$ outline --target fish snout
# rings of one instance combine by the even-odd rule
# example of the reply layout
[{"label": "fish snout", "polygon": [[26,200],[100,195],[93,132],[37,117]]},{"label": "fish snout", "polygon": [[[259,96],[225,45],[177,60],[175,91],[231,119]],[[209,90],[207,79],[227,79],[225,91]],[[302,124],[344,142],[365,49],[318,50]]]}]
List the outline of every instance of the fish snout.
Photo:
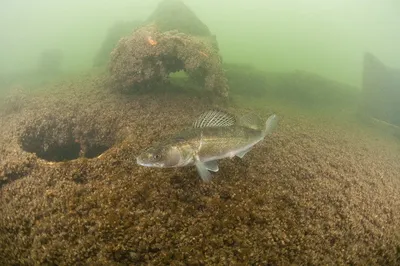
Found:
[{"label": "fish snout", "polygon": [[160,155],[147,152],[144,152],[141,154],[136,158],[137,164],[142,166],[149,167],[163,167],[163,166],[162,162],[159,161],[160,157]]},{"label": "fish snout", "polygon": [[145,153],[140,154],[137,158],[136,157],[137,164],[143,166],[148,166],[146,167],[152,166],[150,159],[150,158],[149,154]]}]

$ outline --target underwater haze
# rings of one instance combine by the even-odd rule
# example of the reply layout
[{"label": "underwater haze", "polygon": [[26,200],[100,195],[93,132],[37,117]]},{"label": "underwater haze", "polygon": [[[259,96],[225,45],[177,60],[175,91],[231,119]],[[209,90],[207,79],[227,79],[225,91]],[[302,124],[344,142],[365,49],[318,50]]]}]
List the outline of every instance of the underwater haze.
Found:
[{"label": "underwater haze", "polygon": [[[290,71],[296,69],[311,71],[336,80],[359,86],[361,82],[361,69],[363,53],[368,51],[373,53],[389,65],[400,66],[400,32],[397,27],[400,23],[400,3],[396,0],[357,0],[351,1],[341,0],[329,1],[307,0],[273,0],[269,1],[253,0],[241,1],[219,0],[186,0],[185,2],[210,29],[217,37],[224,60],[228,62],[250,63],[255,66],[270,71]],[[122,20],[144,20],[158,4],[157,0],[78,1],[24,0],[6,0],[0,2],[0,31],[1,35],[0,50],[0,73],[8,73],[28,70],[34,68],[42,51],[48,49],[61,49],[64,56],[64,69],[68,72],[75,72],[92,67],[92,59],[98,51],[108,29],[114,22]]]},{"label": "underwater haze", "polygon": [[0,0],[0,265],[380,265],[400,265],[400,0],[43,0]]}]

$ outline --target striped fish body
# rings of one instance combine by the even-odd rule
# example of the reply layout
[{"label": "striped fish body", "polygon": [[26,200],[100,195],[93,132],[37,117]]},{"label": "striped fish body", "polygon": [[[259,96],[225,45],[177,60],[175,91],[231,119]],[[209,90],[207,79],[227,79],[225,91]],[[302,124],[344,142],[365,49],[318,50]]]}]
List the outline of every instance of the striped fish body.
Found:
[{"label": "striped fish body", "polygon": [[160,143],[156,143],[141,153],[137,158],[137,163],[142,166],[167,168],[168,167],[179,167],[195,165],[202,180],[207,181],[211,180],[211,175],[209,171],[216,172],[219,170],[217,160],[237,156],[241,158],[256,144],[260,141],[275,128],[276,122],[276,116],[272,114],[264,124],[259,118],[253,115],[246,115],[238,119],[234,116],[225,112],[212,110],[203,113],[194,122],[191,128],[183,131],[172,137],[168,138]]},{"label": "striped fish body", "polygon": [[231,158],[248,150],[254,145],[263,139],[262,131],[240,126],[231,126],[227,127],[219,127],[197,128],[192,129],[183,132],[176,137],[177,141],[182,140],[181,143],[176,143],[184,154],[194,159],[187,162],[187,165],[194,165],[196,159],[205,162],[213,161],[225,158]]}]

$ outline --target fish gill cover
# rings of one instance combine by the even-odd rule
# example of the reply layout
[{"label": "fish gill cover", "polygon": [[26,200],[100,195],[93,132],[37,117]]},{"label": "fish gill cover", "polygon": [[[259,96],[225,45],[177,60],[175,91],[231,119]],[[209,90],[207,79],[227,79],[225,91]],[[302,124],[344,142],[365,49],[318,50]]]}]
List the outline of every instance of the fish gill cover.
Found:
[{"label": "fish gill cover", "polygon": [[163,1],[141,27],[137,28],[131,35],[120,39],[112,53],[109,66],[111,87],[117,90],[126,92],[143,88],[147,89],[167,83],[169,74],[180,71],[185,71],[191,80],[205,89],[223,98],[228,96],[228,83],[222,67],[222,59],[219,54],[219,49],[215,36],[211,35],[207,27],[180,1]]}]

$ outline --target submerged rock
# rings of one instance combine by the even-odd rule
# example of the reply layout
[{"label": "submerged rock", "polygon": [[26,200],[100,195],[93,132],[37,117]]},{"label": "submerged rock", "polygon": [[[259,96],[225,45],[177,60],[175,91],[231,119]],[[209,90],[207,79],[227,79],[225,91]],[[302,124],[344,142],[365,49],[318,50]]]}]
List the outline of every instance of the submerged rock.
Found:
[{"label": "submerged rock", "polygon": [[14,85],[16,86],[12,86],[9,92],[2,101],[0,105],[1,106],[1,110],[6,114],[15,113],[21,111],[26,103],[28,102],[28,98],[25,92],[23,91],[25,90],[23,86],[19,85]]},{"label": "submerged rock", "polygon": [[150,24],[154,23],[157,24],[158,28],[161,32],[164,32],[172,30],[177,30],[183,33],[191,35],[202,36],[210,36],[211,33],[207,26],[196,16],[194,12],[189,9],[182,1],[178,0],[166,0],[161,2],[157,8],[149,17],[145,22],[145,24]]},{"label": "submerged rock", "polygon": [[363,98],[361,106],[361,111],[369,116],[400,126],[400,70],[388,67],[373,55],[367,52],[364,56],[363,83],[362,88],[363,94]]},{"label": "submerged rock", "polygon": [[314,73],[299,70],[291,72],[267,72],[259,70],[250,65],[240,64],[224,64],[231,92],[244,97],[266,97],[301,107],[310,108],[328,108],[339,110],[343,108],[351,108],[355,106],[359,96],[359,90],[352,86],[332,80]]},{"label": "submerged rock", "polygon": [[[18,115],[0,116],[0,265],[179,265],[183,263],[199,265],[348,265],[399,265],[400,227],[400,171],[398,143],[384,137],[376,141],[375,136],[355,124],[335,126],[330,118],[314,120],[309,117],[284,113],[278,131],[262,145],[256,148],[246,158],[220,161],[221,170],[215,175],[212,184],[201,183],[194,169],[151,169],[137,166],[135,155],[154,140],[167,136],[192,123],[194,116],[213,107],[204,99],[182,94],[166,94],[162,97],[146,94],[132,96],[113,93],[97,85],[102,82],[98,77],[85,76],[81,79],[58,83],[30,96],[31,100]],[[72,145],[78,143],[89,152],[95,145],[108,145],[109,149],[97,157],[87,156],[72,160],[55,161],[63,147]],[[247,111],[241,106],[230,106],[238,114]],[[261,109],[259,114],[266,114],[267,109]],[[47,156],[42,156],[45,147]]]},{"label": "submerged rock", "polygon": [[121,39],[111,54],[109,68],[111,75],[110,81],[113,88],[122,91],[128,91],[158,86],[166,83],[170,73],[185,71],[191,81],[214,93],[219,96],[228,97],[228,84],[222,68],[222,60],[218,53],[219,51],[215,36],[211,35],[207,27],[180,1],[163,1],[145,23],[145,24],[138,28],[129,36]]}]

